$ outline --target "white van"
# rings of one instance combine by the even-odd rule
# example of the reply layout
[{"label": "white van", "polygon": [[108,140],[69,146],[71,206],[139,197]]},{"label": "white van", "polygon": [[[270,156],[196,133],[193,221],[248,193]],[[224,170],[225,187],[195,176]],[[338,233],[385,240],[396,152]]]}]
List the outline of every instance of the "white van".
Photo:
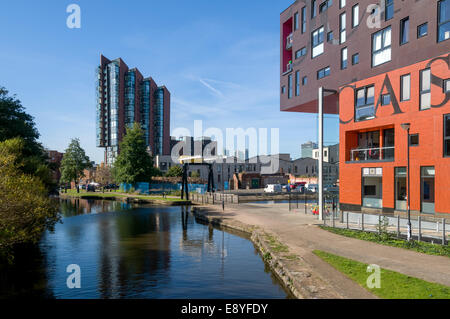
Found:
[{"label": "white van", "polygon": [[267,193],[273,193],[282,192],[282,188],[280,184],[269,184],[264,188],[264,192]]},{"label": "white van", "polygon": [[318,184],[308,184],[307,189],[308,191],[313,192],[317,192],[318,188]]}]

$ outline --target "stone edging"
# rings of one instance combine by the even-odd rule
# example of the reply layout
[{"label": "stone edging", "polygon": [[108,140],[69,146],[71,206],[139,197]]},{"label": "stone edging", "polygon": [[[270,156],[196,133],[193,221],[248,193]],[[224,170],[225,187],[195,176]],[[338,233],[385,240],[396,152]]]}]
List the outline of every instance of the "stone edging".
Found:
[{"label": "stone edging", "polygon": [[299,299],[311,299],[322,298],[318,295],[320,289],[316,289],[314,285],[315,278],[312,278],[311,274],[307,271],[295,272],[295,274],[291,272],[285,262],[286,258],[272,248],[268,243],[266,239],[268,234],[259,228],[257,227],[247,225],[237,221],[218,217],[208,216],[208,212],[203,210],[204,207],[195,207],[192,212],[196,218],[212,225],[219,226],[226,229],[237,230],[244,233],[250,237],[250,239],[259,251],[265,263],[269,266],[271,270],[279,279],[290,292],[295,297]]}]

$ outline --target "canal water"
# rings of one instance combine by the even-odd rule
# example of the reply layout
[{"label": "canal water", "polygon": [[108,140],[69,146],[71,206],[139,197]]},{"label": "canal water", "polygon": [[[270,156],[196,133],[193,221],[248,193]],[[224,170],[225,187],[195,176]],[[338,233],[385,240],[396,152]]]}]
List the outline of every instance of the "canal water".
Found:
[{"label": "canal water", "polygon": [[[252,298],[289,298],[289,295],[267,268],[252,243],[248,239],[197,222],[191,213],[189,207],[147,206],[110,201],[78,200],[60,200],[62,223],[57,225],[54,233],[46,233],[42,240],[33,261],[9,279],[20,278],[19,283],[9,284],[10,292],[16,296],[27,295],[55,298]],[[79,265],[81,272],[81,289],[68,289],[67,282],[69,265]],[[9,293],[2,291],[3,297]]]}]

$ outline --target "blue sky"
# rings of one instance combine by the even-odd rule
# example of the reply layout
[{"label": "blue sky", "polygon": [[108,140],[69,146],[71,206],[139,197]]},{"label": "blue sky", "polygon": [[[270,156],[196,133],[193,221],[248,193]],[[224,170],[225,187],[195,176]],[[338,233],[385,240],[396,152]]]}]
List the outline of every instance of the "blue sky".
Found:
[{"label": "blue sky", "polygon": [[[10,1],[2,0],[0,14],[0,85],[17,95],[30,114],[34,116],[44,145],[49,148],[64,151],[72,137],[78,137],[91,159],[100,162],[103,158],[103,150],[95,147],[95,69],[99,62],[100,53],[111,59],[122,57],[129,67],[137,67],[146,76],[152,76],[159,85],[166,85],[172,94],[171,129],[185,127],[193,131],[194,120],[203,120],[203,127],[232,128],[280,128],[280,152],[291,153],[294,158],[300,157],[300,144],[317,138],[316,115],[279,112],[279,14],[293,2],[292,0],[263,1],[249,0],[140,1],[86,0],[44,0],[36,1],[20,0]],[[66,8],[74,2],[81,7],[81,29],[68,29]],[[338,124],[336,118],[326,119],[325,142],[338,143]]]}]

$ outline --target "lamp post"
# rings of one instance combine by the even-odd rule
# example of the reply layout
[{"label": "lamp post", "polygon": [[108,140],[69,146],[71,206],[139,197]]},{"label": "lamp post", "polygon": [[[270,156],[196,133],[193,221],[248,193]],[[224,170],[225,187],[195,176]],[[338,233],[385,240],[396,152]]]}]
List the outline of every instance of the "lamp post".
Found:
[{"label": "lamp post", "polygon": [[410,123],[404,123],[400,125],[403,129],[407,131],[407,212],[408,216],[407,229],[407,240],[411,242],[412,236],[412,231],[410,215],[410,127]]}]

